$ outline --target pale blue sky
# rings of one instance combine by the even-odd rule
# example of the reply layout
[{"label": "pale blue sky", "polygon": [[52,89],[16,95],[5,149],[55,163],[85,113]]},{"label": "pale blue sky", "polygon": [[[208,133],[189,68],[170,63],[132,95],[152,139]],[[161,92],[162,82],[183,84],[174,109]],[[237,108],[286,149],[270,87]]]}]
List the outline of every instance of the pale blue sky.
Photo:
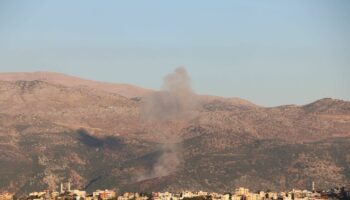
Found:
[{"label": "pale blue sky", "polygon": [[36,1],[0,0],[0,72],[17,71],[54,71],[102,81],[133,84],[148,88],[160,88],[163,76],[179,66],[185,66],[191,75],[194,89],[197,93],[244,98],[261,105],[269,106],[285,104],[305,104],[324,97],[330,97],[350,100],[350,1],[346,0],[250,0],[220,0],[216,1],[194,0],[152,0],[96,1],[78,0]]}]

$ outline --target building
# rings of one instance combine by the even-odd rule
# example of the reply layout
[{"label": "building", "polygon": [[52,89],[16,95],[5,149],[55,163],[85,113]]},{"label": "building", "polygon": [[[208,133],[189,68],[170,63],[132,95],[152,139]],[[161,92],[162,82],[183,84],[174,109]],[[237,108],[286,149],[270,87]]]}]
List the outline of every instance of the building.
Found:
[{"label": "building", "polygon": [[74,197],[75,195],[76,199],[85,199],[86,197],[86,191],[76,190],[72,190],[70,191],[73,195]]},{"label": "building", "polygon": [[13,200],[14,194],[12,193],[7,192],[3,192],[1,193],[0,194],[0,200]]},{"label": "building", "polygon": [[247,200],[260,200],[260,198],[259,194],[251,193],[249,193],[246,197]]},{"label": "building", "polygon": [[249,189],[241,187],[240,187],[236,189],[235,188],[234,194],[238,196],[247,196],[249,193]]},{"label": "building", "polygon": [[184,198],[191,198],[196,196],[198,196],[190,191],[184,191],[183,193],[182,191],[181,197]]},{"label": "building", "polygon": [[116,192],[109,190],[98,190],[94,192],[93,191],[93,195],[94,199],[96,196],[98,199],[107,200],[111,199],[116,197]]},{"label": "building", "polygon": [[242,196],[234,195],[232,195],[231,198],[231,200],[241,200],[242,198]]}]

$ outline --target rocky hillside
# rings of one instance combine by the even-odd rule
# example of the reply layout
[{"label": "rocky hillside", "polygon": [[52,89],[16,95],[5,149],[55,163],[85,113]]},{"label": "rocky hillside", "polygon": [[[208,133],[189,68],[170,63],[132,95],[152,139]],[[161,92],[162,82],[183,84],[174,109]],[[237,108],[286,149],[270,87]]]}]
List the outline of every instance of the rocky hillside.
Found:
[{"label": "rocky hillside", "polygon": [[[133,191],[200,189],[223,191],[230,191],[236,186],[247,186],[253,189],[274,189],[309,188],[313,180],[318,188],[350,184],[350,102],[331,99],[322,99],[303,106],[292,105],[269,108],[261,107],[240,99],[229,99],[207,96],[197,96],[198,102],[194,109],[188,112],[189,117],[174,121],[150,121],[141,113],[145,100],[152,91],[140,89],[132,95],[108,89],[109,86],[101,85],[97,86],[84,79],[85,84],[65,82],[64,75],[47,78],[28,78],[27,75],[1,74],[0,79],[0,190],[6,190],[22,193],[42,189],[58,189],[59,182],[70,180],[75,188],[85,189],[89,191],[99,188],[111,188],[121,191]],[[172,170],[161,176],[147,176],[159,163],[159,158],[167,154],[164,145],[163,130],[174,134],[178,163]]]}]

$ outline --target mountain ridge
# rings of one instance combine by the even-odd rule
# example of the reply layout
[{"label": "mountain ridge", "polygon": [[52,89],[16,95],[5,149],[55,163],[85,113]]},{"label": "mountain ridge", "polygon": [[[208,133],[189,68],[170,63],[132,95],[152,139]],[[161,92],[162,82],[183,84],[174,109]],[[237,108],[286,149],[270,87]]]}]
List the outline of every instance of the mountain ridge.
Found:
[{"label": "mountain ridge", "polygon": [[91,88],[103,90],[107,92],[117,93],[123,96],[130,97],[135,97],[147,95],[149,93],[153,90],[138,87],[133,85],[127,84],[121,84],[104,82],[85,79],[80,78],[73,76],[55,72],[49,72],[39,71],[37,72],[14,72],[0,73],[0,80],[7,81],[20,81],[18,80],[28,81],[39,80],[72,87],[74,86],[77,87],[86,86]]},{"label": "mountain ridge", "polygon": [[[325,98],[302,106],[290,105],[271,107],[263,107],[248,103],[244,100],[199,95],[198,105],[188,112],[192,117],[182,119],[178,121],[147,121],[142,113],[142,108],[145,102],[146,96],[126,97],[114,91],[108,91],[88,86],[64,85],[44,80],[17,80],[5,81],[0,77],[0,163],[3,167],[0,168],[0,189],[15,192],[19,194],[35,190],[48,189],[57,189],[60,182],[70,180],[73,187],[84,189],[89,191],[100,188],[108,188],[120,191],[146,191],[163,190],[180,191],[186,189],[204,189],[210,191],[228,191],[238,186],[244,186],[254,189],[273,189],[278,190],[298,187],[303,188],[308,187],[313,180],[321,188],[350,184],[350,102]],[[143,180],[139,176],[151,173],[164,153],[164,136],[163,131],[173,132],[172,137],[177,138],[179,159],[179,164],[176,169],[164,175]]]},{"label": "mountain ridge", "polygon": [[[106,92],[116,93],[120,95],[124,96],[128,98],[134,98],[146,96],[155,91],[156,90],[148,89],[129,84],[121,83],[114,83],[92,80],[69,75],[63,73],[44,71],[37,71],[33,72],[0,72],[0,81],[32,81],[37,80],[46,82],[50,83],[63,85],[69,87],[88,87],[92,89],[97,89],[102,90]],[[225,99],[229,101],[235,102],[239,104],[245,104],[251,106],[259,106],[247,100],[237,97],[223,97],[211,95],[200,95],[203,100],[221,99]],[[323,98],[307,104],[311,104],[317,101],[324,99],[333,99],[328,97]],[[288,106],[302,106],[293,104]],[[288,105],[278,105],[281,106],[286,106]],[[279,107],[277,106],[271,106],[274,107]],[[264,107],[263,105],[259,107]]]}]

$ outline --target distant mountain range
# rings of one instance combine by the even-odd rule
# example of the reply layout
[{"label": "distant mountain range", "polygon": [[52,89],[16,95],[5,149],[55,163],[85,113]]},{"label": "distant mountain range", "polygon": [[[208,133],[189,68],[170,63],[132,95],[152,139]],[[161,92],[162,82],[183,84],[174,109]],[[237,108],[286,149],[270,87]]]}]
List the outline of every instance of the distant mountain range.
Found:
[{"label": "distant mountain range", "polygon": [[[291,105],[265,108],[239,98],[227,98],[199,95],[195,97],[197,101],[196,106],[188,112],[189,117],[173,121],[148,121],[142,110],[147,97],[157,92],[130,85],[106,83],[82,79],[62,74],[46,72],[34,73],[0,73],[0,189],[21,193],[49,188],[58,189],[59,183],[70,180],[73,187],[89,190],[107,188],[123,191],[150,191],[163,190],[178,191],[188,189],[216,191],[232,191],[235,186],[246,186],[253,189],[267,189],[278,190],[294,188],[310,188],[313,180],[319,189],[350,184],[350,102],[327,98],[302,106]],[[146,176],[152,172],[160,157],[166,155],[164,143],[168,136],[164,131],[171,133],[176,140],[178,162],[172,170],[160,176]]]}]

